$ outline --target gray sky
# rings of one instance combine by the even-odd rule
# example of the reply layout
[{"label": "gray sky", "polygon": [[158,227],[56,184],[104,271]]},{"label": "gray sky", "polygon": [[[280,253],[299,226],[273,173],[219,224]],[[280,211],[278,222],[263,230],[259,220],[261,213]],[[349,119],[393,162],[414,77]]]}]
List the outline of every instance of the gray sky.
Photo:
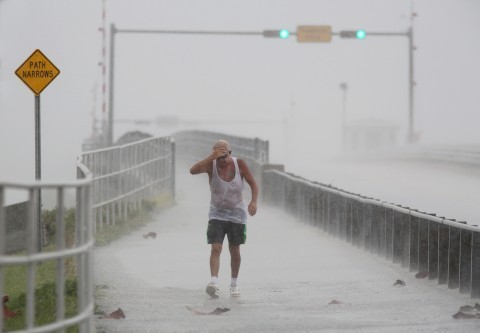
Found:
[{"label": "gray sky", "polygon": [[[220,37],[216,36],[123,35],[116,37],[115,119],[154,119],[158,117],[176,115],[185,120],[204,120],[198,123],[177,128],[138,127],[118,123],[114,129],[116,139],[127,130],[138,129],[165,135],[182,128],[198,128],[270,140],[272,162],[294,165],[308,156],[317,157],[334,153],[339,150],[342,106],[340,82],[348,82],[347,121],[369,118],[385,120],[399,125],[398,144],[405,143],[408,109],[408,50],[406,37],[368,37],[361,41],[334,37],[330,44],[299,44],[293,36],[286,40],[249,36]],[[480,143],[479,119],[480,103],[480,43],[477,34],[480,29],[480,2],[476,0],[390,0],[232,1],[210,0],[201,1],[107,0],[106,23],[114,22],[118,28],[135,29],[248,31],[283,28],[295,31],[298,25],[330,25],[333,31],[362,28],[369,32],[403,32],[409,28],[412,5],[418,15],[414,22],[415,44],[418,48],[415,52],[415,130],[421,133],[421,143]],[[34,95],[13,73],[37,47],[62,71],[41,95],[42,133],[42,174],[44,179],[75,178],[75,157],[80,151],[82,141],[91,135],[93,118],[102,119],[101,33],[98,29],[102,26],[102,2],[98,0],[0,0],[0,155],[2,159],[0,179],[34,179]]]}]

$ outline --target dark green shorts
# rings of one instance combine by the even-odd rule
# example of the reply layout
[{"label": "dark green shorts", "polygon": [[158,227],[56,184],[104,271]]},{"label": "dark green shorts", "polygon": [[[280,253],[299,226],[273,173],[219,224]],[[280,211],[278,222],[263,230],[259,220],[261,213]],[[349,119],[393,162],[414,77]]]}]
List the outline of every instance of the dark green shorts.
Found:
[{"label": "dark green shorts", "polygon": [[224,239],[226,234],[228,239],[229,245],[236,245],[245,244],[246,240],[246,224],[234,223],[229,221],[225,221],[212,219],[208,222],[207,237],[208,244],[218,243],[223,244]]}]

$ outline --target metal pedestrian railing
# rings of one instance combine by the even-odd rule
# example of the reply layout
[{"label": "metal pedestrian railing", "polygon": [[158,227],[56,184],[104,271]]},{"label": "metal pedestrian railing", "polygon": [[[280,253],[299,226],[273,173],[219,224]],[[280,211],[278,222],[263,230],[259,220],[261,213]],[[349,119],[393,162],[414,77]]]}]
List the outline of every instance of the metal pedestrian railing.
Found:
[{"label": "metal pedestrian railing", "polygon": [[432,144],[428,145],[413,145],[391,150],[364,152],[354,154],[350,154],[347,158],[358,160],[408,160],[418,162],[424,161],[438,163],[460,166],[474,167],[475,168],[480,166],[480,145],[476,144],[454,145],[437,145]]},{"label": "metal pedestrian railing", "polygon": [[161,197],[165,200],[173,201],[175,192],[175,144],[170,137],[157,137],[134,142],[125,145],[101,149],[82,153],[79,157],[79,163],[85,165],[93,174],[93,184],[92,195],[95,225],[95,230],[105,225],[115,225],[118,217],[126,219],[130,211],[139,210],[141,205],[142,201]]},{"label": "metal pedestrian railing", "polygon": [[375,253],[402,266],[447,286],[451,289],[458,288],[460,293],[470,293],[472,298],[480,298],[480,228],[450,219],[439,217],[412,209],[353,194],[330,186],[306,180],[296,176],[275,170],[266,170],[263,179],[263,198],[266,203],[284,208],[288,212],[359,248]]},{"label": "metal pedestrian railing", "polygon": [[[9,291],[5,289],[5,276],[10,267],[18,266],[23,267],[26,273],[25,282],[26,289],[25,296],[25,324],[23,329],[9,332],[65,332],[67,328],[74,326],[82,333],[94,332],[93,319],[93,252],[94,242],[91,218],[91,176],[87,169],[82,169],[85,178],[79,181],[56,183],[37,182],[27,183],[16,183],[0,182],[0,297]],[[5,200],[11,191],[22,192],[27,198],[26,206],[27,210],[26,230],[24,252],[6,255],[6,235]],[[56,266],[56,279],[55,302],[56,306],[55,321],[50,323],[41,325],[36,322],[36,314],[43,309],[38,308],[41,301],[35,293],[36,287],[37,268],[49,262],[54,262]],[[53,246],[40,252],[38,233],[37,200],[37,192],[44,190],[54,191],[56,195],[56,215],[55,230],[56,240]],[[68,261],[75,266],[77,305],[77,312],[72,315],[66,313],[65,283]],[[66,244],[67,237],[65,216],[66,206],[66,194],[73,192],[77,201],[73,243]],[[0,332],[5,324],[4,312],[0,310]],[[17,275],[16,279],[23,278]]]}]

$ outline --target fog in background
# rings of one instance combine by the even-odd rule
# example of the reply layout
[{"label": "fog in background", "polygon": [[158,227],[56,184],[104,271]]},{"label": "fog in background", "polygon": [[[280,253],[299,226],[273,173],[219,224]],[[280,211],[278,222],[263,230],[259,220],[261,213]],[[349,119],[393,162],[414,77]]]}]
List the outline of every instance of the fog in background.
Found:
[{"label": "fog in background", "polygon": [[[347,83],[346,123],[362,120],[382,120],[399,126],[395,141],[399,147],[406,143],[408,112],[408,42],[406,37],[386,37],[368,36],[368,32],[405,32],[412,24],[412,11],[418,15],[413,20],[415,46],[415,132],[419,133],[420,143],[479,143],[480,79],[480,2],[476,0],[316,0],[236,1],[206,0],[202,1],[106,0],[106,28],[113,22],[120,29],[247,31],[260,32],[264,30],[286,28],[293,32],[298,25],[330,25],[333,31],[363,29],[367,31],[366,40],[344,39],[334,36],[331,43],[298,43],[294,35],[285,40],[255,36],[206,36],[138,34],[118,34],[116,40],[115,103],[115,120],[149,120],[152,124],[115,123],[114,139],[131,130],[140,130],[156,135],[167,135],[182,129],[202,129],[270,140],[271,162],[285,164],[288,170],[341,152],[342,98],[341,82]],[[37,47],[60,69],[61,73],[41,94],[42,178],[46,180],[75,179],[75,158],[81,151],[82,142],[93,134],[107,115],[103,112],[102,75],[102,0],[0,0],[0,180],[34,180],[34,95],[13,73]],[[156,126],[165,123],[161,117],[179,117],[178,126]]]}]

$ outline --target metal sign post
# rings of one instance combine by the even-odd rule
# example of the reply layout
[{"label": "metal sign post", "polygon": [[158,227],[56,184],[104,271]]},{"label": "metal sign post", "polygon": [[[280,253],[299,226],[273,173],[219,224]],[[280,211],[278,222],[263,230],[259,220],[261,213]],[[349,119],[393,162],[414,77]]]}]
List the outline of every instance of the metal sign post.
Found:
[{"label": "metal sign post", "polygon": [[[40,95],[35,95],[35,180],[41,180],[41,144],[40,140],[41,136],[40,123]],[[37,243],[38,251],[41,252],[42,244],[42,234],[41,209],[41,202],[42,204],[41,195],[41,189],[39,188],[36,192],[36,206],[37,228]]]},{"label": "metal sign post", "polygon": [[[60,72],[56,66],[39,50],[37,49],[24,62],[16,71],[15,74],[35,93],[35,179],[39,181],[41,178],[41,144],[40,140],[41,136],[40,123],[40,93],[58,76]],[[41,207],[41,189],[39,188],[36,193],[36,213],[38,238],[37,239],[37,248],[39,252],[41,252],[42,244],[42,236]]]}]

